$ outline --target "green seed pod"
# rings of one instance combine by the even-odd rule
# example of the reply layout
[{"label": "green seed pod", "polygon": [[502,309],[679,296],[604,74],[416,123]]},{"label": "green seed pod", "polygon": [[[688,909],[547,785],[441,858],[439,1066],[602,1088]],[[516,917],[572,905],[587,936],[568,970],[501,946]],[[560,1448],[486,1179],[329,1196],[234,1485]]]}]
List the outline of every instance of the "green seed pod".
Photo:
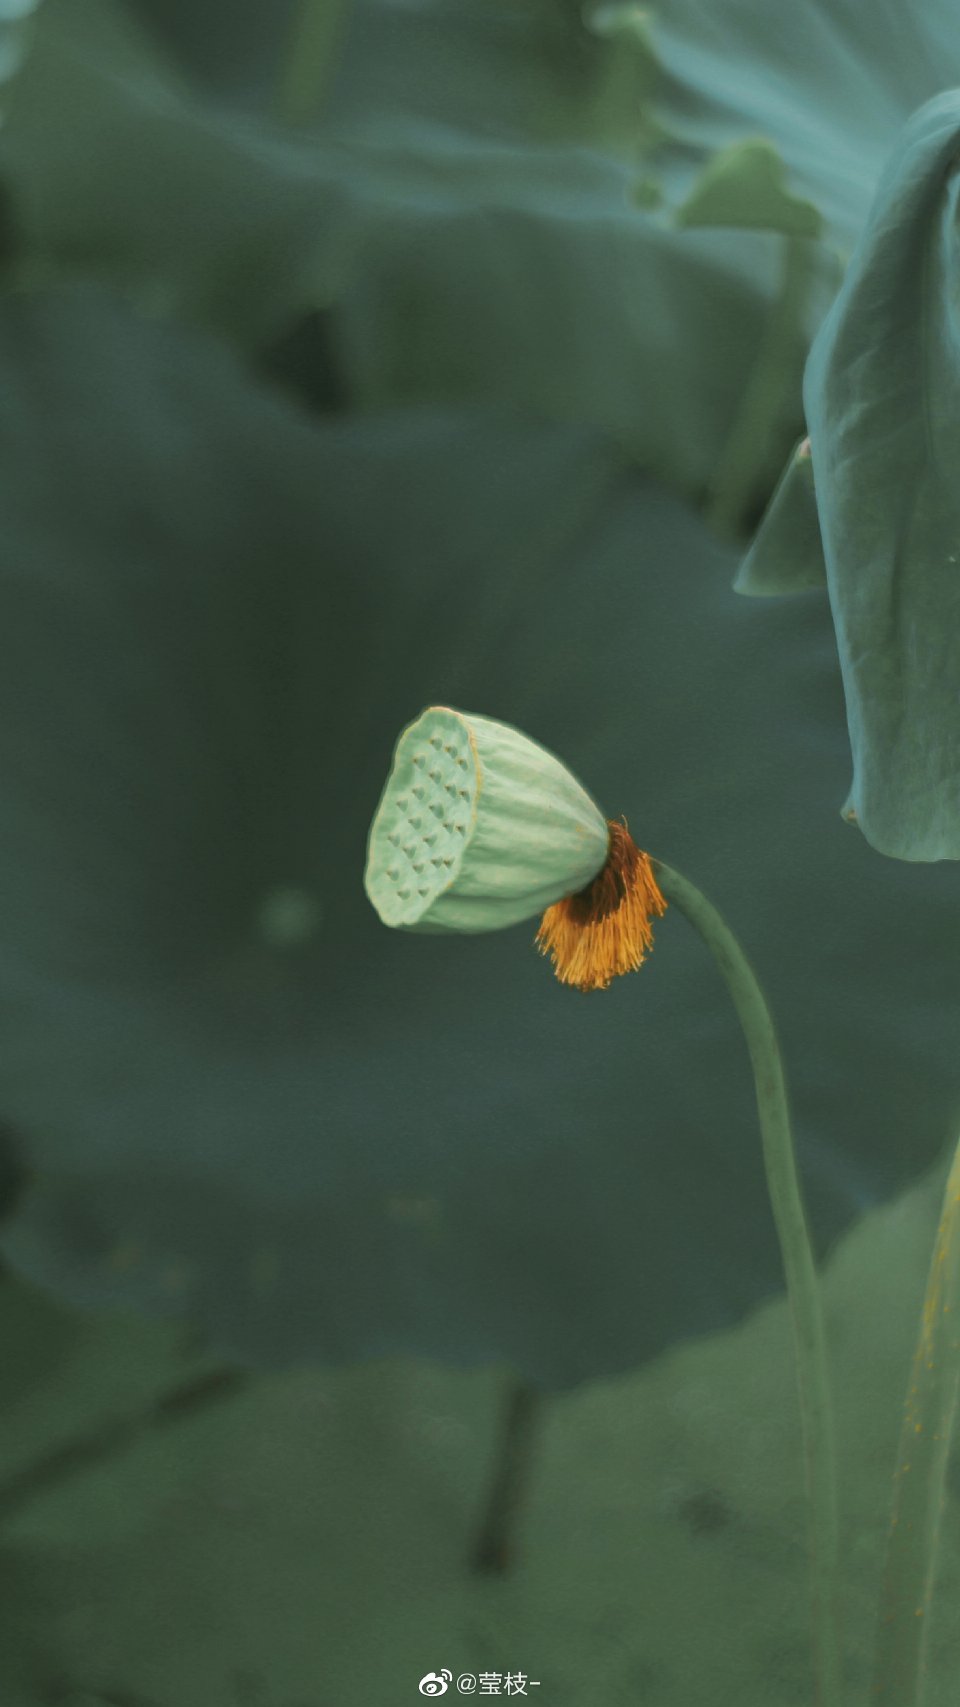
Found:
[{"label": "green seed pod", "polygon": [[424,932],[497,930],[535,916],[558,900],[583,888],[605,866],[610,832],[602,813],[558,758],[509,725],[435,705],[404,729],[395,747],[392,768],[369,832],[365,890],[385,925]]}]

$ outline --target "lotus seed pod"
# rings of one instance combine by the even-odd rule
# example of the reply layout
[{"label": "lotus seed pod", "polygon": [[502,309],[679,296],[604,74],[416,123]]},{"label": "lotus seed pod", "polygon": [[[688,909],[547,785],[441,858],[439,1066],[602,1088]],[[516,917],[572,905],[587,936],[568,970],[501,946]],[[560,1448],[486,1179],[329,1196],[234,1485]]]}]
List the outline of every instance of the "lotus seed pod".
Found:
[{"label": "lotus seed pod", "polygon": [[582,890],[605,866],[611,833],[602,813],[565,766],[542,747],[509,725],[442,706],[431,706],[403,731],[395,748],[392,767],[369,833],[365,879],[366,892],[385,925],[424,932],[480,932],[499,929],[538,915],[561,898]]}]

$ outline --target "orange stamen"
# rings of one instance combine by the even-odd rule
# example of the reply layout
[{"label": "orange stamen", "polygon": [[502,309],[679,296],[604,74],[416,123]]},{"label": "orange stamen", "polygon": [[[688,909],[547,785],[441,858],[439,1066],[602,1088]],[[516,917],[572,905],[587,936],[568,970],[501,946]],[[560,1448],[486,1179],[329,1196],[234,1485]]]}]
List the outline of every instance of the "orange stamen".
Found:
[{"label": "orange stamen", "polygon": [[558,979],[583,991],[608,988],[614,977],[639,968],[653,943],[651,916],[662,916],[667,905],[654,876],[650,858],[633,843],[624,817],[621,823],[608,821],[610,837],[607,859],[601,871],[585,888],[549,907],[543,915],[535,941],[541,953],[550,955]]}]

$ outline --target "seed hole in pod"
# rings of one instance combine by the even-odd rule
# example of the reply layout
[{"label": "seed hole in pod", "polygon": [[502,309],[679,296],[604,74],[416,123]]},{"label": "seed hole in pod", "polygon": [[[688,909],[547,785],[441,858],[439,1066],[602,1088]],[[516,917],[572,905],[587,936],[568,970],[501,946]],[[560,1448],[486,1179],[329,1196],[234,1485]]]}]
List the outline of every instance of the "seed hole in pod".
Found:
[{"label": "seed hole in pod", "polygon": [[398,896],[403,899],[406,899],[410,897],[411,892],[409,888],[398,889]]},{"label": "seed hole in pod", "polygon": [[438,803],[431,803],[431,810],[438,818],[443,819],[444,815],[444,807]]},{"label": "seed hole in pod", "polygon": [[450,793],[452,795],[456,795],[457,791],[456,785],[447,782],[444,786],[446,792]]},{"label": "seed hole in pod", "polygon": [[425,788],[421,785],[415,785],[412,790],[412,792],[417,799],[422,801],[426,793]]},{"label": "seed hole in pod", "polygon": [[468,789],[461,789],[458,791],[460,798],[468,799],[470,798]]},{"label": "seed hole in pod", "polygon": [[438,736],[430,737],[430,744],[435,748],[439,750],[443,746],[442,739]]},{"label": "seed hole in pod", "polygon": [[400,798],[397,803],[399,810],[405,812],[409,803],[406,798]]},{"label": "seed hole in pod", "polygon": [[449,754],[455,754],[456,748],[452,745],[444,745],[444,751]]},{"label": "seed hole in pod", "polygon": [[399,868],[392,868],[387,872],[391,880],[396,881],[399,879],[400,873]]},{"label": "seed hole in pod", "polygon": [[455,827],[456,832],[462,835],[466,834],[465,833],[465,826],[461,823],[457,823]]},{"label": "seed hole in pod", "polygon": [[420,887],[418,892],[421,897],[427,897],[430,891],[428,887]]},{"label": "seed hole in pod", "polygon": [[448,868],[452,866],[454,862],[452,857],[443,857],[442,862],[443,865]]},{"label": "seed hole in pod", "polygon": [[421,815],[412,815],[408,821],[412,829],[417,830],[421,829],[423,822]]},{"label": "seed hole in pod", "polygon": [[435,867],[439,867],[444,864],[449,862],[445,861],[441,856],[431,856],[431,864]]},{"label": "seed hole in pod", "polygon": [[437,831],[433,831],[424,835],[422,839],[425,844],[429,846],[433,846],[437,839]]},{"label": "seed hole in pod", "polygon": [[460,768],[465,769],[469,769],[468,762],[464,757],[460,757],[457,762]]},{"label": "seed hole in pod", "polygon": [[417,850],[417,843],[414,842],[405,846],[404,851],[408,858],[412,859]]},{"label": "seed hole in pod", "polygon": [[418,875],[424,871],[425,867],[425,862],[413,862],[413,869]]},{"label": "seed hole in pod", "polygon": [[426,762],[426,756],[418,754],[414,758],[413,763],[418,767],[423,767]]},{"label": "seed hole in pod", "polygon": [[388,838],[389,842],[394,846],[399,846],[400,840],[399,833],[395,832],[389,835]]},{"label": "seed hole in pod", "polygon": [[439,770],[433,769],[428,773],[431,780],[438,782],[441,780],[442,774]]}]

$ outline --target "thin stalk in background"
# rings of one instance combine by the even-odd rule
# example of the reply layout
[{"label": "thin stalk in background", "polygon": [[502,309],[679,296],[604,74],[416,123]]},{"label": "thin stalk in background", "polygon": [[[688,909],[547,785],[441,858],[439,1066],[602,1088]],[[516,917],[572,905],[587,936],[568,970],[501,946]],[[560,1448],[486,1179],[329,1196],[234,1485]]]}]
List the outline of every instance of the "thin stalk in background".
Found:
[{"label": "thin stalk in background", "polygon": [[478,1532],[471,1553],[471,1567],[478,1573],[504,1573],[514,1561],[517,1522],[528,1480],[536,1430],[543,1404],[540,1392],[523,1380],[514,1378],[509,1383],[505,1398],[492,1478]]},{"label": "thin stalk in background", "polygon": [[305,124],[316,117],[328,85],[345,19],[346,0],[297,0],[291,29],[276,80],[272,105],[274,116],[282,123],[294,126]]},{"label": "thin stalk in background", "polygon": [[816,243],[810,238],[787,237],[783,244],[780,288],[764,322],[757,351],[734,422],[711,479],[705,511],[708,524],[725,538],[738,539],[758,499],[757,470],[768,466],[771,438],[783,420],[785,405],[796,391],[798,366],[802,364],[802,331],[814,275]]},{"label": "thin stalk in background", "polygon": [[838,1530],[836,1455],[831,1384],[819,1286],[795,1160],[781,1056],[772,1017],[752,968],[719,914],[694,885],[657,859],[650,860],[664,898],[682,912],[708,945],[726,982],[742,1026],[753,1069],[767,1183],[782,1254],[793,1327],[804,1444],[812,1569],[814,1663],[820,1707],[841,1707],[838,1593]]},{"label": "thin stalk in background", "polygon": [[931,1262],[918,1339],[906,1401],[894,1487],[894,1503],[887,1548],[872,1698],[885,1707],[921,1707],[924,1695],[925,1659],[949,1453],[956,1416],[960,1363],[960,1143],[948,1179]]}]

